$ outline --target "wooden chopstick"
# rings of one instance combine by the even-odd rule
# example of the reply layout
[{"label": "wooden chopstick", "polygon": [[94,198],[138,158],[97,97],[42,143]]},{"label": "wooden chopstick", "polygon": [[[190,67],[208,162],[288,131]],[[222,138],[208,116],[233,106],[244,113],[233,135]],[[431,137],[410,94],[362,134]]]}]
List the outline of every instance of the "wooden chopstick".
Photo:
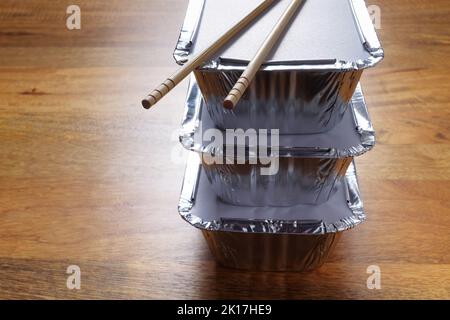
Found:
[{"label": "wooden chopstick", "polygon": [[284,30],[295,13],[304,0],[293,0],[278,21],[259,49],[256,54],[238,80],[225,99],[223,105],[226,109],[233,109],[247,89],[259,69],[264,62]]},{"label": "wooden chopstick", "polygon": [[194,57],[174,74],[168,78],[159,86],[155,89],[146,97],[142,101],[142,106],[147,109],[148,109],[155,104],[165,95],[187,76],[188,74],[208,60],[213,55],[240,31],[267,9],[276,0],[264,0],[261,4],[252,11],[230,29],[217,39],[214,43]]}]

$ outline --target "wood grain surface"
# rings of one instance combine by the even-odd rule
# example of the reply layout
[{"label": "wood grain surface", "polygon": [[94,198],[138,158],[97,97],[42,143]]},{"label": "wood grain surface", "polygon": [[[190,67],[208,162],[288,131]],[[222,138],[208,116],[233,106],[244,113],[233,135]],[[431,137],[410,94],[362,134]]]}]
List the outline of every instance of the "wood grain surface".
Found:
[{"label": "wood grain surface", "polygon": [[[73,1],[31,0],[27,1],[1,0],[0,5],[0,299],[147,298],[230,298],[319,299],[450,298],[450,19],[450,3],[446,0],[387,0],[367,1],[381,6],[381,29],[379,33],[387,56],[382,64],[363,75],[362,83],[378,139],[376,149],[356,160],[368,218],[366,223],[344,234],[330,260],[319,270],[308,273],[272,273],[229,270],[216,265],[199,231],[182,221],[177,212],[177,205],[184,168],[175,133],[181,121],[186,82],[177,87],[151,111],[145,111],[140,105],[140,98],[177,68],[171,56],[187,6],[187,0],[74,1],[81,9],[82,29],[69,31],[66,27],[66,9]],[[81,290],[67,290],[66,267],[77,264],[81,269]],[[368,265],[378,265],[381,269],[381,290],[368,290],[366,284]]]}]

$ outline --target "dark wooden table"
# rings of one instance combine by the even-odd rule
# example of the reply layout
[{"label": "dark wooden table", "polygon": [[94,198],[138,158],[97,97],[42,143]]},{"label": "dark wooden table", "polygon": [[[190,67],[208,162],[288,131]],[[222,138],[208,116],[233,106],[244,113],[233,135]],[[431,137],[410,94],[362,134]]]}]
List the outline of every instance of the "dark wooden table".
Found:
[{"label": "dark wooden table", "polygon": [[[144,111],[139,104],[140,97],[176,68],[171,56],[188,1],[174,0],[94,1],[80,0],[82,29],[70,31],[66,28],[66,8],[72,2],[43,0],[26,1],[2,0],[0,4],[0,298],[9,298],[304,298],[449,298],[450,284],[450,75],[450,3],[445,0],[426,1],[420,0],[368,1],[382,8],[380,36],[386,52],[386,59],[380,66],[364,74],[362,82],[378,138],[376,149],[356,160],[368,218],[366,223],[344,235],[328,263],[319,270],[309,273],[271,273],[228,270],[215,264],[200,233],[178,218],[177,205],[184,168],[183,161],[175,161],[178,145],[175,132],[181,120],[186,84],[179,86],[152,111]],[[369,290],[366,286],[368,265],[378,265],[381,269],[381,290]],[[81,269],[81,290],[66,289],[68,265],[78,265]]]}]

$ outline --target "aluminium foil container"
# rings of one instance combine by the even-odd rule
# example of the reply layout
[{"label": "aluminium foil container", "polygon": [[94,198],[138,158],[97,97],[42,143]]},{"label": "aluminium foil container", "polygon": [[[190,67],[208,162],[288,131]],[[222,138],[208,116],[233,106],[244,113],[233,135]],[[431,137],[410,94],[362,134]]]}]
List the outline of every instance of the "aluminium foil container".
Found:
[{"label": "aluminium foil container", "polygon": [[365,221],[365,215],[357,181],[356,171],[353,163],[349,166],[344,180],[338,183],[337,191],[326,203],[314,206],[308,205],[301,205],[280,208],[268,207],[254,208],[230,205],[219,200],[211,189],[197,154],[191,153],[188,158],[178,209],[182,218],[193,226],[201,230],[213,255],[221,265],[240,269],[274,271],[308,271],[320,267],[331,253],[342,233]]},{"label": "aluminium foil container", "polygon": [[[205,105],[194,78],[191,78],[180,135],[180,142],[186,149],[200,153],[203,168],[212,189],[222,201],[235,205],[260,207],[265,206],[281,207],[302,204],[319,204],[327,201],[337,190],[337,185],[345,179],[345,173],[353,158],[370,150],[375,145],[375,137],[360,86],[358,86],[342,121],[331,130],[321,134],[279,135],[278,145],[273,148],[271,138],[261,142],[258,131],[255,139],[244,139],[251,137],[244,132],[236,133],[237,140],[227,140],[225,132],[218,129],[204,108]],[[271,163],[278,162],[278,170],[272,174],[263,174],[261,169],[268,166],[269,161],[261,162],[261,146],[267,149],[265,161],[269,159]],[[240,155],[236,150],[238,146],[244,152]],[[216,136],[212,136],[208,134],[212,129]],[[221,142],[216,139],[225,136]]]},{"label": "aluminium foil container", "polygon": [[[279,129],[282,134],[306,134],[324,132],[331,129],[342,120],[364,69],[374,66],[383,59],[384,54],[363,0],[320,0],[306,1],[247,90],[234,110],[228,110],[223,107],[223,101],[284,10],[289,4],[291,0],[279,0],[255,22],[194,72],[197,81],[206,103],[206,108],[216,126],[222,129],[232,128]],[[206,47],[260,3],[262,0],[229,0],[225,1],[203,0],[191,0],[174,54],[175,59],[180,65],[189,60],[190,54],[194,54]]]}]

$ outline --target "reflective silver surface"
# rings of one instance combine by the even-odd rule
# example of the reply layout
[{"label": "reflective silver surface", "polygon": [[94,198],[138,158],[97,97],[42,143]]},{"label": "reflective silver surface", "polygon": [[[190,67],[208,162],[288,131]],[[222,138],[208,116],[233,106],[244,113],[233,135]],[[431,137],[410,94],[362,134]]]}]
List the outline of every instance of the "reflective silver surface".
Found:
[{"label": "reflective silver surface", "polygon": [[213,71],[196,70],[194,73],[206,103],[207,110],[216,126],[222,129],[232,128],[279,129],[281,134],[304,133],[314,133],[323,132],[331,129],[341,121],[350,100],[361,75],[361,71],[259,71],[249,86],[234,110],[223,108],[223,101],[241,75],[242,71],[231,70]]},{"label": "reflective silver surface", "polygon": [[256,208],[237,206],[226,204],[219,200],[211,189],[201,167],[199,158],[195,153],[191,153],[188,160],[178,208],[180,214],[184,220],[201,230],[213,255],[219,263],[227,267],[243,269],[273,271],[306,271],[316,269],[324,263],[336,244],[343,231],[350,229],[364,221],[365,217],[354,165],[350,165],[343,182],[339,184],[336,194],[326,203],[319,205],[301,205],[281,208],[267,207]]},{"label": "reflective silver surface", "polygon": [[173,56],[176,62],[181,65],[188,61],[188,57],[190,53],[195,35],[202,12],[205,0],[196,0],[194,1],[189,1],[184,22],[180,32],[179,38],[174,52]]},{"label": "reflective silver surface", "polygon": [[264,175],[260,172],[261,164],[211,164],[203,163],[203,167],[213,190],[222,201],[232,204],[244,206],[277,206],[281,207],[299,204],[319,204],[325,202],[336,192],[337,186],[344,179],[345,173],[353,158],[338,159],[334,158],[285,158],[278,158],[279,164],[278,172],[273,175]]},{"label": "reflective silver surface", "polygon": [[[384,53],[370,20],[363,0],[316,0],[311,2],[307,2],[275,51],[274,55],[262,68],[234,110],[223,109],[223,101],[241,74],[247,64],[255,45],[249,44],[255,38],[261,37],[264,30],[271,25],[271,17],[285,4],[280,2],[221,52],[194,72],[211,118],[215,125],[221,129],[232,128],[279,129],[281,134],[308,133],[324,132],[331,129],[341,121],[364,69],[374,66],[383,58]],[[213,25],[220,28],[224,14],[220,2],[207,1],[200,21],[198,12],[186,16],[186,20],[196,26],[200,23],[198,38],[187,46],[182,44],[187,41],[180,39],[178,45],[184,48],[183,57],[175,55],[178,62],[182,57],[186,62],[186,53],[199,42],[202,49],[215,35]],[[335,14],[328,12],[329,18],[324,21],[323,16],[329,6]],[[190,39],[195,38],[197,28],[191,28]],[[259,1],[253,0],[243,6],[255,6]],[[317,37],[311,39],[304,34]],[[319,25],[313,21],[322,21]]]},{"label": "reflective silver surface", "polygon": [[[363,0],[320,0],[308,1],[273,52],[234,111],[225,110],[222,106],[223,99],[246,66],[273,23],[289,0],[280,0],[251,27],[244,31],[194,73],[197,80],[191,78],[180,137],[181,144],[189,150],[196,151],[189,156],[178,208],[183,219],[201,230],[213,254],[219,263],[229,267],[254,270],[299,271],[311,270],[321,266],[329,255],[342,233],[364,221],[365,215],[352,159],[368,151],[374,146],[375,137],[361,89],[358,83],[364,69],[372,67],[382,60],[384,55]],[[204,48],[262,0],[240,1],[191,0],[174,56],[178,64],[186,63],[190,55]],[[280,129],[279,147],[266,144],[273,157],[279,157],[279,172],[273,176],[258,175],[261,165],[250,163],[252,159],[258,159],[258,146],[250,138],[245,144],[244,164],[211,164],[203,161],[209,157],[237,160],[237,156],[230,157],[226,152],[230,147],[227,142],[214,143],[203,135],[207,130],[216,128],[265,129]]]},{"label": "reflective silver surface", "polygon": [[[279,136],[279,145],[276,152],[280,157],[329,158],[342,158],[359,156],[372,149],[375,144],[375,135],[361,88],[359,84],[341,121],[331,130],[318,134],[285,134]],[[217,128],[211,119],[208,112],[204,112],[204,102],[195,80],[191,77],[187,95],[181,129],[179,133],[180,142],[186,149],[212,155],[226,155],[226,140],[221,144],[213,143],[212,139],[203,134],[209,130]],[[258,141],[261,147],[261,141],[246,140],[245,145],[247,158],[258,158]],[[271,146],[270,138],[266,145],[270,152]],[[237,134],[237,136],[245,136],[245,134]]]},{"label": "reflective silver surface", "polygon": [[247,270],[274,271],[293,271],[297,272],[314,270],[322,266],[328,257],[332,252],[342,233],[332,233],[321,235],[299,235],[277,234],[251,233],[218,232],[214,231],[201,230],[213,255],[219,264],[226,267]]},{"label": "reflective silver surface", "polygon": [[[378,39],[369,14],[365,6],[364,0],[315,0],[305,2],[301,9],[293,20],[262,68],[266,71],[287,70],[359,70],[376,65],[383,58],[383,49]],[[178,43],[176,48],[183,51],[183,56],[175,59],[180,60],[186,59],[186,54],[195,55],[208,46],[263,1],[261,0],[229,0],[225,1],[205,0],[191,0],[189,4]],[[255,54],[276,21],[290,3],[290,0],[277,0],[270,8],[254,21],[236,37],[222,47],[209,61],[205,61],[203,68],[212,70],[219,69],[233,69],[242,71]]]},{"label": "reflective silver surface", "polygon": [[223,202],[217,198],[208,181],[197,154],[191,153],[188,159],[178,209],[181,216],[192,225],[203,230],[248,233],[292,234],[317,235],[344,231],[354,227],[365,220],[365,215],[358,185],[355,165],[351,163],[342,182],[338,183],[336,192],[328,201],[317,205],[309,205],[303,204],[287,207],[252,207],[232,205]]},{"label": "reflective silver surface", "polygon": [[[180,140],[187,149],[199,152],[202,156],[203,167],[212,188],[223,201],[232,204],[246,206],[290,206],[298,204],[319,204],[325,202],[336,192],[337,186],[344,178],[345,173],[354,156],[360,155],[373,147],[375,141],[373,129],[368,115],[360,88],[356,92],[349,109],[340,124],[326,133],[305,135],[280,135],[280,147],[276,154],[268,158],[272,161],[278,161],[278,169],[275,175],[266,175],[261,173],[262,163],[250,160],[259,160],[257,145],[251,145],[252,141],[245,141],[246,154],[241,163],[237,162],[237,156],[231,157],[226,153],[227,147],[225,140],[223,145],[212,144],[205,134],[208,130],[214,128],[208,113],[202,112],[202,104],[198,89],[193,81],[189,89]],[[223,162],[220,163],[211,161],[213,156]]]}]

